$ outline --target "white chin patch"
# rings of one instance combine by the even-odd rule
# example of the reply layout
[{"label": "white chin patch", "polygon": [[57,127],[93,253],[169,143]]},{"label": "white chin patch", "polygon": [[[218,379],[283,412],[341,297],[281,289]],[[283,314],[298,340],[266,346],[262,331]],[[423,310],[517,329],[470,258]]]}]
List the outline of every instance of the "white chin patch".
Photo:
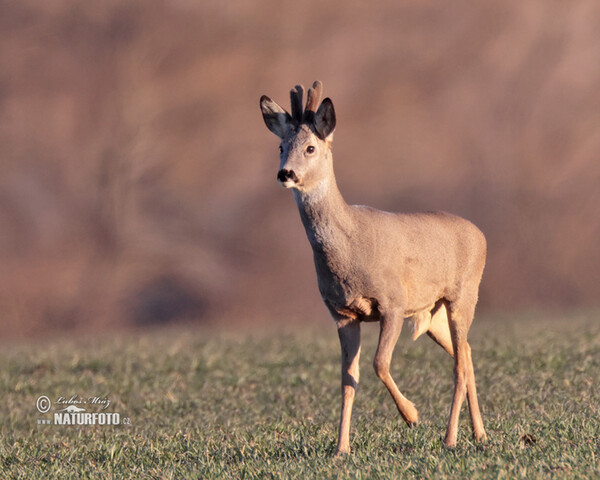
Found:
[{"label": "white chin patch", "polygon": [[297,186],[296,182],[295,182],[291,180],[287,180],[284,182],[280,182],[281,185],[285,188],[292,188]]}]

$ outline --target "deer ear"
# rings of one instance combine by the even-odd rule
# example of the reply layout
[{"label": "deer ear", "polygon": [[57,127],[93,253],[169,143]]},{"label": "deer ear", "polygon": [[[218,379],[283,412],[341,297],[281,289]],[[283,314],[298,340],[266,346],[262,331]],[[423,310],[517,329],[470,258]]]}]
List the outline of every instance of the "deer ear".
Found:
[{"label": "deer ear", "polygon": [[319,107],[314,118],[314,127],[318,135],[321,139],[325,139],[333,133],[336,125],[336,118],[333,104],[330,98],[325,98]]},{"label": "deer ear", "polygon": [[292,120],[290,115],[281,107],[275,102],[265,95],[263,95],[260,100],[260,106],[265,123],[268,129],[280,138],[284,137],[287,129]]}]

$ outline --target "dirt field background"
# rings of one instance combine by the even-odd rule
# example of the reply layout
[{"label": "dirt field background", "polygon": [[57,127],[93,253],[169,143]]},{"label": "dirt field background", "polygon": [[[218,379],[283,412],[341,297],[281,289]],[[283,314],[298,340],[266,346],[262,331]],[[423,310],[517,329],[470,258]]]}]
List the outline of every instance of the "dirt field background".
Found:
[{"label": "dirt field background", "polygon": [[347,201],[398,211],[441,209],[462,215],[479,225],[488,238],[489,252],[479,308],[487,310],[598,306],[600,278],[600,6],[596,1],[558,2],[508,1],[494,4],[381,1],[378,5],[311,1],[299,4],[275,2],[103,1],[16,2],[0,1],[0,333],[3,337],[177,322],[265,322],[320,321],[327,316],[317,291],[311,253],[291,195],[274,181],[278,166],[277,139],[264,127],[257,104],[262,93],[287,106],[289,88],[321,78],[338,115],[334,158],[339,186]]}]

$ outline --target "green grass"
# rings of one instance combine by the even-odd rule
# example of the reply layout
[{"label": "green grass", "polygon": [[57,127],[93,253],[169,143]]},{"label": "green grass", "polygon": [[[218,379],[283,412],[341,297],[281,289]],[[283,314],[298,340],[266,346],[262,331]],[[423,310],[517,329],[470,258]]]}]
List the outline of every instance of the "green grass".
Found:
[{"label": "green grass", "polygon": [[[389,395],[372,371],[371,362],[377,339],[377,324],[363,326],[363,355],[361,361],[361,382],[355,403],[351,435],[352,454],[342,459],[333,458],[339,411],[339,347],[333,322],[323,321],[323,327],[290,333],[232,333],[178,329],[113,337],[39,341],[29,344],[3,345],[0,354],[0,387],[2,402],[0,478],[414,478],[600,478],[600,320],[597,312],[549,318],[534,314],[477,318],[470,334],[482,412],[489,439],[484,446],[471,441],[467,410],[463,408],[457,449],[449,450],[442,446],[452,393],[452,360],[426,336],[413,343],[403,333],[393,358],[392,372],[401,390],[419,408],[422,424],[410,431],[400,418]],[[107,396],[113,402],[109,409],[131,419],[131,425],[107,426],[73,426],[39,425],[35,401],[42,394],[54,399],[75,394]]]}]

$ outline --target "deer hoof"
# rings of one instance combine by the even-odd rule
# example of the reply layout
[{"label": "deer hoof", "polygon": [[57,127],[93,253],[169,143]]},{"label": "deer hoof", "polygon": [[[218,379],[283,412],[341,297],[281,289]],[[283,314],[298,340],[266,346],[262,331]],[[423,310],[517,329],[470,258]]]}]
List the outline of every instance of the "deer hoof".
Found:
[{"label": "deer hoof", "polygon": [[348,457],[350,453],[349,450],[336,450],[334,457],[336,459],[344,458]]},{"label": "deer hoof", "polygon": [[444,444],[446,448],[450,449],[454,449],[456,447],[456,443],[457,443],[456,439],[453,440],[453,439],[446,437],[444,440]]}]

